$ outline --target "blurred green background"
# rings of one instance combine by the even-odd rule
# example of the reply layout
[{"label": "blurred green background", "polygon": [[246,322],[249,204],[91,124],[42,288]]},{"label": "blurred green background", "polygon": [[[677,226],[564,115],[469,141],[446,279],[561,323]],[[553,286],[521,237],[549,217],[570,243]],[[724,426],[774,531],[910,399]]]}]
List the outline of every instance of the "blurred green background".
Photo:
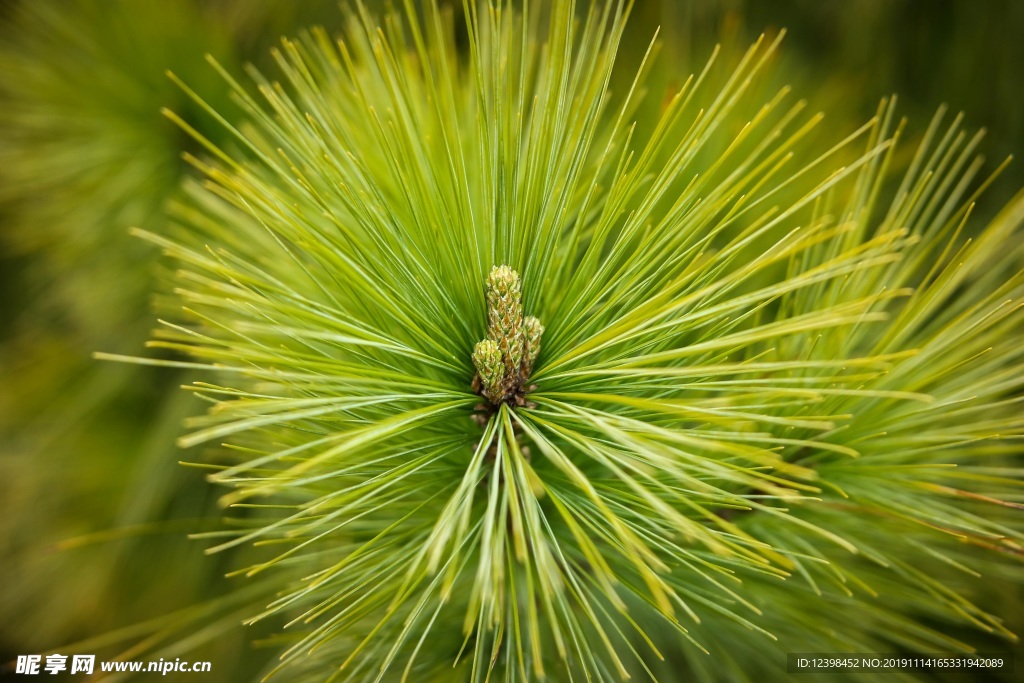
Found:
[{"label": "blurred green background", "polygon": [[[94,646],[115,652],[143,640],[157,652],[179,656],[184,645],[202,648],[190,657],[217,662],[220,680],[247,680],[268,656],[250,643],[257,634],[237,629],[245,604],[205,603],[222,618],[211,627],[191,606],[223,599],[232,557],[207,558],[184,534],[216,525],[216,496],[197,470],[178,466],[178,460],[201,460],[202,453],[183,453],[173,445],[185,417],[203,409],[176,386],[185,382],[178,371],[96,362],[93,351],[139,354],[152,323],[150,292],[161,268],[155,250],[127,234],[132,225],[159,233],[169,229],[165,212],[190,174],[179,155],[197,146],[159,113],[162,106],[173,109],[219,145],[232,144],[223,131],[164,76],[169,68],[228,116],[234,111],[225,87],[202,57],[208,52],[235,74],[249,61],[272,72],[268,51],[280,37],[312,24],[339,28],[342,14],[334,2],[317,0],[6,0],[0,7],[0,377],[0,662],[114,633]],[[740,53],[761,33],[789,30],[772,77],[827,113],[826,124],[837,138],[871,117],[882,97],[898,92],[901,111],[920,134],[939,105],[966,112],[967,127],[990,131],[984,149],[993,167],[1009,154],[1024,152],[1024,98],[1020,77],[1024,61],[1024,3],[1013,0],[775,0],[640,1],[635,8],[623,59],[635,64],[659,25],[661,48],[649,98],[700,68],[717,42],[727,57]],[[1024,184],[1024,164],[1015,163],[988,192],[982,211],[993,212]]]}]

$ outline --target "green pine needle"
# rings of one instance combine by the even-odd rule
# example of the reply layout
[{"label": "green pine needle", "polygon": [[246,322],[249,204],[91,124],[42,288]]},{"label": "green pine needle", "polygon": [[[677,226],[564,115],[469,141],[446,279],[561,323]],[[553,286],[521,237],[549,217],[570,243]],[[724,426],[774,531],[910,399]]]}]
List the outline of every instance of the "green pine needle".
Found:
[{"label": "green pine needle", "polygon": [[[1012,574],[1022,549],[1020,445],[1024,347],[1020,342],[1022,196],[985,227],[969,223],[979,165],[959,118],[943,130],[940,113],[904,170],[893,102],[884,102],[874,120],[833,146],[811,135],[817,122],[782,92],[762,102],[754,89],[778,42],[755,44],[721,88],[711,88],[713,65],[667,100],[652,131],[630,125],[642,91],[641,75],[628,94],[609,91],[628,6],[554,3],[549,11],[465,4],[468,57],[460,57],[452,15],[429,2],[422,18],[409,1],[406,21],[352,12],[344,41],[315,30],[275,52],[283,83],[252,72],[258,95],[224,72],[249,121],[228,126],[237,144],[192,161],[207,180],[178,211],[181,239],[148,236],[178,262],[173,305],[152,346],[192,357],[165,364],[209,368],[219,379],[193,387],[213,404],[182,445],[228,441],[217,480],[240,515],[210,551],[256,543],[267,554],[243,572],[275,577],[276,590],[253,619],[282,615],[287,623],[280,667],[289,680],[614,680],[640,674],[673,681],[666,654],[706,681],[781,651],[772,638],[807,649],[968,648],[942,631],[941,624],[966,624],[1011,638],[1001,619],[969,601],[961,580],[937,578],[926,561],[977,581],[977,566]],[[530,400],[503,400],[522,388]]]}]

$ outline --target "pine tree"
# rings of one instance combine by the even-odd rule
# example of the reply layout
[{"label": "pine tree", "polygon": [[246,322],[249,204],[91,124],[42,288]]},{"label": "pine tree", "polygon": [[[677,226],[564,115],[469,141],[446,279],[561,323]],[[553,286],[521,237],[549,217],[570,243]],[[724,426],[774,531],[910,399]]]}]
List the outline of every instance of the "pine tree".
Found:
[{"label": "pine tree", "polygon": [[818,121],[783,92],[760,101],[755,87],[778,42],[756,43],[721,88],[708,88],[710,69],[683,84],[649,130],[632,126],[647,61],[627,94],[609,91],[627,13],[622,3],[523,9],[467,4],[463,58],[452,16],[429,2],[422,18],[409,2],[405,21],[355,12],[342,42],[314,29],[277,52],[281,85],[253,71],[257,93],[221,68],[248,121],[221,120],[236,139],[230,150],[205,142],[210,158],[190,160],[208,180],[179,211],[176,239],[146,234],[177,263],[173,299],[153,346],[192,357],[156,362],[213,372],[191,389],[212,404],[182,445],[225,443],[212,480],[231,488],[222,501],[236,515],[210,552],[254,544],[266,554],[241,570],[265,594],[251,621],[282,617],[281,680],[612,680],[647,673],[669,681],[683,668],[702,680],[748,680],[788,651],[966,650],[961,625],[1010,639],[996,600],[971,601],[986,580],[1019,584],[1021,387],[1021,196],[985,226],[970,222],[981,166],[973,159],[979,138],[937,117],[906,163],[893,101],[883,102],[875,118],[838,143],[816,135]]}]

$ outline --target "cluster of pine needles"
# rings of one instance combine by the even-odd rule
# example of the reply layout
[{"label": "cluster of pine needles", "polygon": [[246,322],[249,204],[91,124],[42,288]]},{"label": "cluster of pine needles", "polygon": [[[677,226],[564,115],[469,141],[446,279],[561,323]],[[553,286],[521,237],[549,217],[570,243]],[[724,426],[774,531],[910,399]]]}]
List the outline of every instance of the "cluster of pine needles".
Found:
[{"label": "cluster of pine needles", "polygon": [[228,119],[184,83],[180,85],[231,137],[217,145],[168,111],[205,149],[187,160],[206,178],[173,206],[173,236],[144,233],[175,261],[172,286],[158,299],[166,317],[150,345],[169,354],[146,362],[210,373],[187,388],[211,404],[182,445],[212,444],[210,479],[230,489],[221,500],[231,517],[211,538],[210,553],[251,546],[237,579],[254,621],[279,623],[280,680],[681,680],[745,680],[783,665],[785,652],[970,651],[977,633],[1013,641],[995,588],[1019,586],[1024,529],[1021,507],[1024,362],[1020,300],[1024,290],[1023,196],[982,225],[971,219],[975,199],[991,179],[976,156],[980,138],[938,114],[917,144],[908,145],[892,99],[864,126],[837,140],[784,89],[766,94],[762,85],[779,40],[760,40],[723,79],[715,60],[660,102],[652,125],[640,127],[650,50],[624,82],[618,53],[629,8],[623,4],[464,4],[463,19],[444,7],[407,4],[404,18],[351,11],[342,41],[314,29],[275,51],[280,83],[252,70],[245,82],[218,66],[245,120]]}]

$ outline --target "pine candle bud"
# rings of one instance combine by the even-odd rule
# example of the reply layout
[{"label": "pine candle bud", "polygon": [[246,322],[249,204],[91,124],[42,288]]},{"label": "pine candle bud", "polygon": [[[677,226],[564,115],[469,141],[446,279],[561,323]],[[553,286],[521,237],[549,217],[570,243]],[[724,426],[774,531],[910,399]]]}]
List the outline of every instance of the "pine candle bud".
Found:
[{"label": "pine candle bud", "polygon": [[531,375],[536,360],[540,350],[540,343],[544,328],[539,319],[533,316],[529,316],[524,319],[523,329],[524,331],[524,355],[521,373],[522,379],[525,380]]},{"label": "pine candle bud", "polygon": [[493,267],[488,277],[486,296],[488,307],[488,337],[496,342],[500,348],[508,375],[518,374],[521,366],[523,353],[523,312],[521,298],[521,283],[518,273],[506,265]]},{"label": "pine candle bud", "polygon": [[526,405],[524,394],[529,391],[524,386],[533,369],[539,350],[544,327],[536,317],[523,317],[521,282],[518,273],[506,265],[492,267],[486,282],[487,317],[488,321],[487,337],[474,347],[473,362],[478,371],[474,383],[474,390],[488,398],[494,406],[504,401],[518,406]]},{"label": "pine candle bud", "polygon": [[485,395],[495,401],[501,394],[501,384],[504,377],[504,367],[501,350],[493,340],[485,339],[476,344],[472,358],[475,367],[480,376]]}]

